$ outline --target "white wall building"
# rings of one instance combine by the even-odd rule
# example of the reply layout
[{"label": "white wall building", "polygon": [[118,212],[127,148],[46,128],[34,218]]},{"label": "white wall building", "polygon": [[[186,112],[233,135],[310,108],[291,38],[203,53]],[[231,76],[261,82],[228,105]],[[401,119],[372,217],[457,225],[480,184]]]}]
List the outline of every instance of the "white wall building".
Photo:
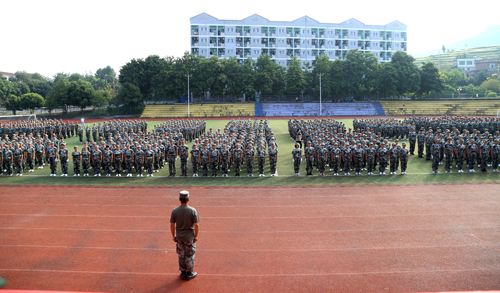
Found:
[{"label": "white wall building", "polygon": [[256,59],[262,54],[267,54],[280,65],[285,66],[294,55],[301,60],[302,65],[312,64],[316,57],[323,53],[331,60],[343,59],[349,50],[360,50],[373,53],[381,62],[390,61],[395,51],[407,51],[407,36],[406,25],[398,21],[394,21],[385,25],[366,25],[355,19],[350,19],[341,23],[321,23],[307,16],[304,16],[293,21],[271,21],[259,15],[255,14],[241,20],[221,20],[205,13],[203,13],[191,18],[191,53],[202,57],[237,58],[240,62],[248,58]]}]

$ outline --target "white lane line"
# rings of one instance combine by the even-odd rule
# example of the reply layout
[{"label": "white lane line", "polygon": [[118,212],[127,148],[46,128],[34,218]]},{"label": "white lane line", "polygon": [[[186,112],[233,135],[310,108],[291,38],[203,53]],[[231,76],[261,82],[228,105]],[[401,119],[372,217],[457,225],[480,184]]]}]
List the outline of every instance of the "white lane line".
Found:
[{"label": "white lane line", "polygon": [[[351,272],[316,273],[311,273],[281,274],[283,273],[275,274],[225,274],[203,273],[199,276],[214,277],[222,277],[226,278],[231,277],[241,278],[256,277],[264,278],[285,277],[307,277],[330,276],[382,275],[387,274],[419,274],[442,273],[455,273],[478,272],[500,272],[500,269],[480,268],[473,268],[469,269],[452,269],[416,270],[384,271]],[[64,270],[36,269],[12,268],[0,268],[0,271],[7,272],[18,272],[41,273],[54,273],[77,274],[111,275],[127,275],[150,276],[178,276],[178,272],[174,273],[166,272],[138,272],[124,271],[120,272],[92,271]]]},{"label": "white lane line", "polygon": [[[210,249],[198,248],[197,252],[221,253],[225,252],[238,253],[242,252],[243,253],[277,253],[300,252],[319,252],[352,251],[390,250],[406,250],[429,249],[446,249],[455,248],[453,249],[466,248],[495,249],[500,248],[499,244],[490,244],[480,244],[446,245],[414,246],[389,246],[367,247],[363,247],[327,248],[294,249]],[[0,247],[9,248],[29,248],[52,249],[70,249],[107,250],[118,250],[141,251],[158,251],[175,253],[176,249],[162,248],[125,247],[104,247],[82,246],[49,245],[0,244]]]},{"label": "white lane line", "polygon": [[[239,205],[196,205],[196,208],[274,208],[306,208],[329,207],[348,207],[352,206],[357,207],[361,206],[378,207],[386,206],[389,207],[398,206],[423,207],[441,205],[440,207],[446,207],[445,205],[453,206],[458,205],[463,205],[465,202],[469,204],[476,204],[483,205],[481,204],[496,205],[500,205],[498,201],[491,200],[481,201],[474,200],[456,201],[451,203],[441,200],[442,201],[420,203],[421,199],[419,199],[412,202],[404,203],[357,203],[347,204],[343,203],[333,204],[321,204],[313,205],[309,204],[299,205]],[[160,202],[156,204],[147,205],[149,204],[101,204],[83,203],[79,204],[65,203],[12,203],[3,203],[8,206],[17,205],[21,206],[50,207],[54,206],[75,207],[87,206],[92,207],[121,207],[148,208],[165,209],[168,203]],[[225,197],[229,199],[234,197]],[[176,206],[179,203],[175,202]]]},{"label": "white lane line", "polygon": [[[294,233],[309,234],[315,234],[319,233],[324,234],[328,233],[332,234],[336,233],[357,232],[396,232],[407,231],[411,232],[416,231],[452,231],[477,230],[500,229],[500,226],[481,226],[477,227],[443,227],[421,228],[414,228],[410,227],[406,228],[382,229],[349,229],[327,230],[284,230],[262,231],[243,231],[239,230],[235,231],[221,230],[204,230],[203,233],[212,234],[210,233],[219,234],[290,234]],[[103,229],[81,228],[62,228],[40,227],[0,227],[0,230],[31,230],[54,231],[66,231],[89,232],[112,232],[135,233],[164,233],[168,228],[158,230],[138,229]],[[479,240],[484,241],[473,234],[469,234]]]},{"label": "white lane line", "polygon": [[[454,216],[473,216],[494,215],[498,216],[500,214],[493,212],[480,212],[476,213],[448,214],[439,213],[437,214],[408,214],[368,215],[354,215],[344,216],[345,215],[336,216],[272,216],[274,217],[257,215],[253,216],[204,216],[203,219],[250,219],[254,220],[259,219],[293,219],[297,220],[304,219],[322,219],[345,218],[381,218],[390,217],[435,216],[453,217]],[[0,214],[0,216],[30,217],[70,217],[93,218],[127,218],[134,219],[141,218],[164,219],[169,219],[169,216],[155,216],[133,215],[83,215],[67,214],[53,215],[31,214],[24,214],[10,213],[8,214]]]}]

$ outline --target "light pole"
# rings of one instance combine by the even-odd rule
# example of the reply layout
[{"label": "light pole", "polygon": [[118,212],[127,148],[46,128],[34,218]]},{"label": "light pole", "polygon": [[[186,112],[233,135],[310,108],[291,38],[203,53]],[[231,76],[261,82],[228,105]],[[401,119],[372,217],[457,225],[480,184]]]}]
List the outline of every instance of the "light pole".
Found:
[{"label": "light pole", "polygon": [[190,116],[190,79],[191,75],[189,74],[187,74],[187,97],[188,95],[187,100],[187,113],[188,119]]},{"label": "light pole", "polygon": [[319,73],[319,116],[322,116],[322,73]]}]

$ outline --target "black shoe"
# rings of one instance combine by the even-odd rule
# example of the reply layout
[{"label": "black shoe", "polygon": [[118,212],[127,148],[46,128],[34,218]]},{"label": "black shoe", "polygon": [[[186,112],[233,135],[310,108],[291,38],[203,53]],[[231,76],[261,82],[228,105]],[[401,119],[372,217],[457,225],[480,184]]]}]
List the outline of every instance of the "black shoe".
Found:
[{"label": "black shoe", "polygon": [[185,280],[190,280],[196,277],[199,274],[196,272],[187,272],[185,275]]},{"label": "black shoe", "polygon": [[180,276],[181,279],[186,280],[187,272],[185,271],[181,271]]}]

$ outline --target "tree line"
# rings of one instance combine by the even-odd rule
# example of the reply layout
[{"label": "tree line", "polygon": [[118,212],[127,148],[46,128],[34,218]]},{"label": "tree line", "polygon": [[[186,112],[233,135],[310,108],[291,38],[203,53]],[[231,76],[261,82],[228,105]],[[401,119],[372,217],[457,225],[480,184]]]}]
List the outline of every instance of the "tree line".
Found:
[{"label": "tree line", "polygon": [[17,110],[32,110],[43,107],[47,108],[49,111],[57,108],[65,110],[69,106],[78,107],[81,109],[91,106],[97,107],[109,105],[116,96],[119,86],[115,71],[110,66],[104,68],[98,69],[94,75],[67,74],[59,73],[52,79],[43,76],[37,73],[32,74],[24,72],[16,72],[14,76],[9,79],[0,78],[0,104],[15,114]]},{"label": "tree line", "polygon": [[373,54],[354,50],[349,52],[344,60],[330,61],[327,56],[321,55],[309,66],[304,68],[296,57],[291,59],[287,68],[280,67],[267,55],[262,55],[255,61],[250,59],[240,62],[236,59],[203,58],[186,53],[181,58],[152,56],[143,59],[133,59],[121,67],[118,79],[112,67],[101,68],[93,75],[67,74],[58,74],[51,79],[35,74],[20,72],[8,80],[0,79],[0,104],[11,110],[30,109],[41,107],[52,109],[73,106],[79,107],[115,105],[127,113],[134,113],[142,111],[145,102],[186,102],[189,78],[190,94],[195,102],[218,101],[253,100],[310,101],[317,101],[320,94],[320,80],[322,101],[367,100],[407,97],[413,98],[471,96],[495,96],[500,93],[500,78],[495,74],[489,75],[485,72],[473,75],[467,75],[457,69],[441,72],[431,63],[416,64],[414,58],[404,52],[396,52],[390,62],[379,63]]}]

